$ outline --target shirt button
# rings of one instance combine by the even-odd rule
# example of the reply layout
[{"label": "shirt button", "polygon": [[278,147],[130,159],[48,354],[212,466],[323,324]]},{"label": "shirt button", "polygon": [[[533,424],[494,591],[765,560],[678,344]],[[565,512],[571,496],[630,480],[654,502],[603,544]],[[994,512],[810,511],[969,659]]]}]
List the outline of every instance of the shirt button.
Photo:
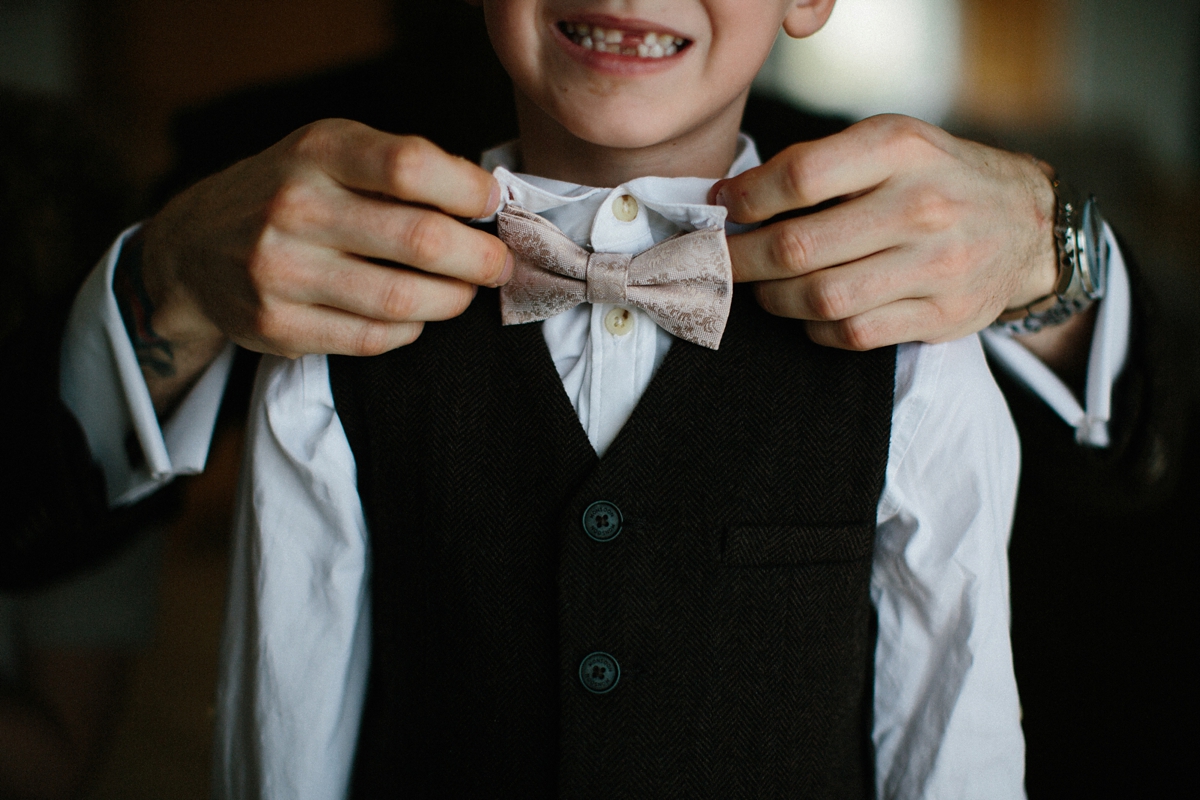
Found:
[{"label": "shirt button", "polygon": [[604,318],[604,324],[607,331],[611,334],[617,336],[623,336],[629,333],[633,330],[635,323],[635,319],[632,314],[628,309],[617,307],[609,311]]},{"label": "shirt button", "polygon": [[615,538],[621,531],[623,518],[619,508],[614,504],[607,501],[596,501],[589,505],[584,512],[582,520],[584,530],[589,537],[598,542],[606,542]]},{"label": "shirt button", "polygon": [[637,216],[639,208],[637,200],[632,195],[624,194],[614,199],[612,206],[612,214],[619,220],[623,222],[632,222]]},{"label": "shirt button", "polygon": [[619,665],[615,658],[609,654],[597,651],[590,654],[583,659],[580,665],[579,674],[581,683],[588,691],[598,694],[603,694],[609,692],[617,685],[620,675]]}]

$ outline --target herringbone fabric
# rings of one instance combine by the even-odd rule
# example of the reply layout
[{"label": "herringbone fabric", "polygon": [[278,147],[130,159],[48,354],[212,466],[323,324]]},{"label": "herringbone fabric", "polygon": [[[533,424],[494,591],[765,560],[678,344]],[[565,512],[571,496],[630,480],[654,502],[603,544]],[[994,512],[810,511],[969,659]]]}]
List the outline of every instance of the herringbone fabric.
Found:
[{"label": "herringbone fabric", "polygon": [[[720,352],[678,341],[604,459],[597,459],[560,384],[537,324],[500,328],[496,292],[484,290],[462,318],[430,326],[415,344],[374,359],[331,358],[334,398],[355,455],[372,544],[373,657],[355,776],[356,797],[774,798],[871,796],[869,722],[874,634],[868,592],[875,514],[887,461],[895,350],[851,354],[812,346],[799,324],[765,315],[746,292],[738,292]],[[589,694],[577,679],[580,660],[598,649],[620,661],[621,680],[608,695]],[[603,499],[619,505],[626,521],[619,536],[601,544],[584,535],[580,518],[590,502]]]}]

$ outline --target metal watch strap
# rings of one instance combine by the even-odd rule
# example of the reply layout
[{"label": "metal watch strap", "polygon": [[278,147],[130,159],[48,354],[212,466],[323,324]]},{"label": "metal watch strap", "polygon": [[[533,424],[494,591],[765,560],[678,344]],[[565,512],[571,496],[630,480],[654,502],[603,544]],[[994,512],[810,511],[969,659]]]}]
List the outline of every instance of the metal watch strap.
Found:
[{"label": "metal watch strap", "polygon": [[1032,333],[1063,322],[1086,309],[1103,296],[1109,253],[1102,220],[1093,197],[1081,202],[1069,186],[1055,179],[1053,183],[1057,206],[1054,232],[1058,262],[1058,277],[1053,291],[1021,308],[1011,309],[1000,315],[993,326],[1014,334]]}]

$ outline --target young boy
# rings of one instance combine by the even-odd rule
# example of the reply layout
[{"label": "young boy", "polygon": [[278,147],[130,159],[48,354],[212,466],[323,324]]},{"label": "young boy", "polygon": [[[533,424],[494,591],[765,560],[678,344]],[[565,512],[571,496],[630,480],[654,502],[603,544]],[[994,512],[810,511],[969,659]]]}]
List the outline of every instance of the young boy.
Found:
[{"label": "young boy", "polygon": [[1021,797],[1023,748],[1008,640],[1005,550],[1016,484],[1017,438],[976,339],[855,354],[816,348],[798,323],[769,316],[740,291],[730,302],[723,208],[707,204],[714,183],[758,164],[753,143],[737,134],[746,93],[780,26],[791,36],[810,36],[828,18],[834,0],[662,0],[642,2],[492,0],[483,3],[492,42],[515,84],[522,139],[484,155],[503,187],[499,230],[517,256],[517,273],[501,293],[482,291],[464,316],[430,326],[416,343],[373,359],[265,359],[255,390],[231,590],[228,620],[218,712],[218,794],[232,796],[775,797]]}]

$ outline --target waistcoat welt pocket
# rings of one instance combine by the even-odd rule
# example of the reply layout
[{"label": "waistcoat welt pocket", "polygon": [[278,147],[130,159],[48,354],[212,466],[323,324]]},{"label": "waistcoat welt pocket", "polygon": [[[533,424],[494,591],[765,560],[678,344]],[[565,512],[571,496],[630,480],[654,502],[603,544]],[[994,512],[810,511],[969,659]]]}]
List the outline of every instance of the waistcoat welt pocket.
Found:
[{"label": "waistcoat welt pocket", "polygon": [[724,566],[737,567],[778,567],[813,563],[849,561],[870,556],[873,550],[874,523],[853,524],[746,526],[733,527],[728,530],[722,543],[721,561]]}]

